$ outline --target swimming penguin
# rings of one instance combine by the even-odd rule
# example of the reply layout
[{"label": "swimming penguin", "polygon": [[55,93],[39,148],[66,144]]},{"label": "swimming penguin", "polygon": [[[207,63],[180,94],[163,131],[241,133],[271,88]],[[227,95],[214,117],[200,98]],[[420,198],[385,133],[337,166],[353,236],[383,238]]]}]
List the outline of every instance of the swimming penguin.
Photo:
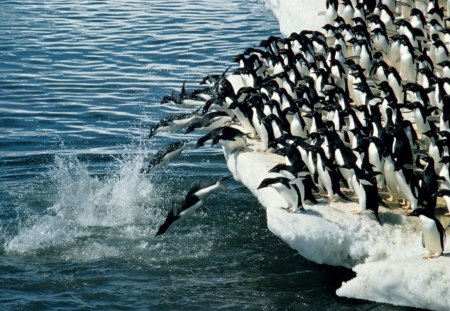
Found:
[{"label": "swimming penguin", "polygon": [[258,190],[265,188],[270,187],[277,191],[283,198],[287,204],[286,209],[291,212],[296,212],[303,209],[302,203],[300,196],[300,191],[295,184],[291,184],[289,179],[285,177],[275,177],[273,178],[267,178],[263,180],[257,188]]},{"label": "swimming penguin", "polygon": [[157,168],[161,167],[169,163],[179,156],[186,146],[187,142],[183,141],[179,141],[170,144],[159,150],[158,150],[150,160],[146,168],[141,169],[141,173],[148,173],[153,170]]},{"label": "swimming penguin", "polygon": [[160,227],[157,232],[155,236],[161,235],[167,231],[171,226],[180,221],[190,216],[204,203],[204,199],[212,192],[220,188],[225,189],[224,181],[232,177],[233,176],[226,176],[213,183],[208,183],[197,185],[190,189],[185,198],[179,207],[173,206],[168,215],[164,223]]},{"label": "swimming penguin", "polygon": [[446,236],[445,230],[439,220],[432,214],[427,210],[422,208],[418,208],[408,215],[413,216],[419,217],[422,225],[422,246],[428,250],[429,254],[423,257],[425,259],[438,257],[443,254],[445,246]]}]

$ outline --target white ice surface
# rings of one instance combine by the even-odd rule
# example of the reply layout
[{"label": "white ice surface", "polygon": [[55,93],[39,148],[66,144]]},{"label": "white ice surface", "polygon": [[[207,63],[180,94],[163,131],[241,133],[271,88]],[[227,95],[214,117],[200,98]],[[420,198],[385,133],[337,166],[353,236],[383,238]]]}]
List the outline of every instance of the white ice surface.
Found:
[{"label": "white ice surface", "polygon": [[304,213],[290,213],[281,208],[286,204],[281,196],[272,188],[256,189],[262,180],[276,174],[267,172],[277,164],[285,162],[283,157],[274,154],[258,152],[258,145],[251,141],[250,148],[244,151],[231,153],[224,149],[228,167],[235,179],[243,183],[257,198],[266,209],[268,229],[306,258],[317,263],[353,268],[357,274],[355,278],[346,283],[337,291],[337,295],[400,305],[418,307],[437,310],[448,310],[450,305],[450,257],[444,256],[437,259],[421,259],[427,252],[422,248],[420,225],[418,219],[396,214],[384,208],[380,208],[380,217],[384,226],[379,225],[371,212],[361,215],[355,215],[351,212],[359,207],[357,203],[340,201],[332,203],[325,201],[317,205],[307,205]]},{"label": "white ice surface", "polygon": [[319,15],[318,13],[325,10],[325,1],[323,0],[265,0],[266,6],[275,16],[279,20],[280,30],[284,35],[288,36],[292,33],[308,29],[319,30],[325,23],[325,19],[323,15]]}]

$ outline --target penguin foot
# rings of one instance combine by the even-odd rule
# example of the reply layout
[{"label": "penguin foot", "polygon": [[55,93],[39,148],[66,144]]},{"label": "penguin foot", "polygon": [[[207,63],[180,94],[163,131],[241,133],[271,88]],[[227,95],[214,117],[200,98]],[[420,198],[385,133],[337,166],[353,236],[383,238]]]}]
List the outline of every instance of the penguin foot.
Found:
[{"label": "penguin foot", "polygon": [[405,204],[407,205],[400,205],[402,209],[407,210],[409,210],[411,208],[410,204]]},{"label": "penguin foot", "polygon": [[330,202],[337,202],[338,200],[339,199],[335,196],[327,196],[327,198],[328,198]]},{"label": "penguin foot", "polygon": [[450,216],[450,212],[446,213],[445,212],[444,216]]},{"label": "penguin foot", "polygon": [[392,196],[391,194],[390,197],[386,198],[386,201],[391,202],[393,202],[394,198],[393,194]]},{"label": "penguin foot", "polygon": [[439,257],[441,254],[429,254],[422,257],[424,259],[431,259]]},{"label": "penguin foot", "polygon": [[352,213],[356,215],[360,215],[361,213],[361,211],[359,210],[352,210]]}]

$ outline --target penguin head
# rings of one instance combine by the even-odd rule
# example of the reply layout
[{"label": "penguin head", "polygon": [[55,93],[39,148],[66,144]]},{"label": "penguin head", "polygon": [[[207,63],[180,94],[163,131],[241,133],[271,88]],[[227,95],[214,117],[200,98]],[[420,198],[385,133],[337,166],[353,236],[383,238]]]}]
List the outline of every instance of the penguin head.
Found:
[{"label": "penguin head", "polygon": [[277,178],[267,178],[263,180],[257,188],[258,190],[264,188],[270,187],[275,184],[280,183],[284,185],[289,188],[290,188],[290,186],[287,178],[279,177],[275,177]]},{"label": "penguin head", "polygon": [[436,192],[431,195],[432,198],[437,197],[439,197],[450,196],[450,190],[448,189],[442,189]]},{"label": "penguin head", "polygon": [[443,156],[439,162],[440,163],[447,164],[445,163],[450,163],[450,156]]}]

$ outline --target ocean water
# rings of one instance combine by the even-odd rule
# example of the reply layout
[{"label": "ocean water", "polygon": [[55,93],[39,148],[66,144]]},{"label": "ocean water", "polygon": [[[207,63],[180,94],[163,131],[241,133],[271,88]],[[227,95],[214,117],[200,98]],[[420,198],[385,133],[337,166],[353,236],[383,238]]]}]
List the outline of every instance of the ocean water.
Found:
[{"label": "ocean water", "polygon": [[147,139],[148,128],[163,116],[181,110],[159,104],[160,99],[186,82],[187,89],[198,88],[200,79],[208,74],[221,72],[232,64],[232,57],[270,35],[279,35],[278,24],[261,1],[233,0],[229,1],[89,0],[3,0],[0,7],[0,305],[2,310],[209,310],[217,308],[240,310],[402,310],[392,306],[335,297],[334,290],[353,274],[348,270],[318,265],[304,259],[268,231],[264,210],[241,184],[229,181],[227,191],[214,193],[193,217],[160,237],[153,237],[171,205],[182,199],[191,186],[200,181],[217,179],[228,174],[220,148],[187,149],[173,164],[142,177],[138,172],[149,156],[165,144],[180,139],[197,139],[197,134],[166,133]]}]

